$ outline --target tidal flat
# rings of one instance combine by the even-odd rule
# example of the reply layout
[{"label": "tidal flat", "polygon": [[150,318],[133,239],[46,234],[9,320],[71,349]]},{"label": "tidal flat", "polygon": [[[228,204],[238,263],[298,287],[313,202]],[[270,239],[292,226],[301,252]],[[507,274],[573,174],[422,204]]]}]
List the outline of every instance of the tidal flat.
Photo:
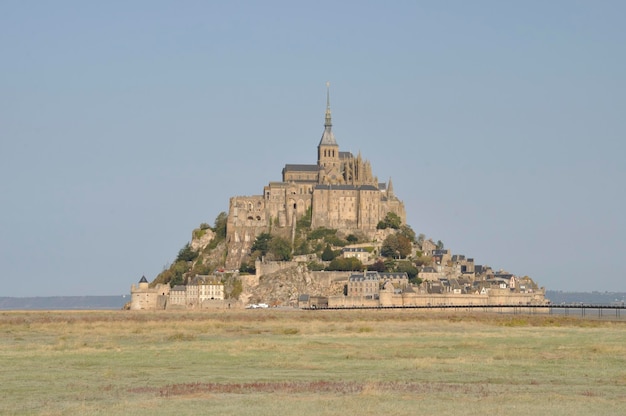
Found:
[{"label": "tidal flat", "polygon": [[228,311],[12,311],[0,313],[0,415],[161,415],[197,413],[235,415],[306,414],[329,415],[433,415],[536,414],[569,415],[626,414],[626,322],[543,315],[502,315],[487,313],[456,313],[401,310],[302,311],[269,309]]}]

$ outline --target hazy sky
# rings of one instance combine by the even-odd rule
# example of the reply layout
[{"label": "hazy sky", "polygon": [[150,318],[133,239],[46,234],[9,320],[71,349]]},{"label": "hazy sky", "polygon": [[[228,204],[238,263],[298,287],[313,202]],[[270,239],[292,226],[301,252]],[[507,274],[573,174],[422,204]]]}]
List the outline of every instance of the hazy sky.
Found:
[{"label": "hazy sky", "polygon": [[316,147],[323,131],[327,80],[331,83],[332,128],[342,150],[358,152],[371,161],[374,173],[381,181],[392,177],[396,194],[405,202],[408,222],[419,233],[443,242],[453,253],[475,258],[476,263],[531,277],[547,289],[585,291],[625,291],[626,184],[626,1],[317,1],[313,2],[273,1],[4,1],[0,5],[0,296],[96,295],[127,294],[143,274],[151,281],[191,238],[192,229],[227,210],[230,195],[259,195],[267,182],[279,180],[285,163],[316,163]]}]

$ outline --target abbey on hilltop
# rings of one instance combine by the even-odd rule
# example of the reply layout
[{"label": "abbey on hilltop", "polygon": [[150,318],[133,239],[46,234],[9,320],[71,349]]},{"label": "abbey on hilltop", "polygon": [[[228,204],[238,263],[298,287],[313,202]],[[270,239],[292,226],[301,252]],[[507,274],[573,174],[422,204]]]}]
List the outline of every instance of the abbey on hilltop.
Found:
[{"label": "abbey on hilltop", "polygon": [[329,94],[327,89],[327,106],[325,116],[324,131],[317,147],[317,164],[286,164],[282,171],[282,182],[271,182],[263,188],[263,195],[247,196],[237,196],[230,199],[227,229],[227,239],[229,244],[252,243],[256,236],[273,228],[294,228],[297,220],[310,214],[312,228],[325,227],[339,230],[346,233],[357,232],[368,236],[375,233],[377,225],[390,212],[399,216],[403,223],[407,223],[404,203],[395,196],[391,180],[387,183],[380,183],[377,177],[373,175],[370,162],[362,158],[360,154],[354,156],[351,152],[341,151],[332,131],[332,125]]},{"label": "abbey on hilltop", "polygon": [[[380,183],[367,160],[340,149],[333,133],[328,90],[324,129],[317,148],[317,162],[313,164],[286,164],[282,170],[282,181],[268,182],[261,195],[231,197],[228,215],[220,214],[213,229],[204,223],[192,232],[192,240],[179,253],[175,263],[149,283],[145,277],[131,287],[130,309],[227,308],[242,308],[246,305],[287,305],[307,308],[342,307],[422,307],[434,305],[548,305],[544,291],[528,276],[516,276],[503,270],[495,271],[489,266],[475,264],[473,258],[452,252],[422,235],[418,237],[407,224],[404,204],[394,193],[391,181]],[[274,243],[280,250],[268,250]],[[261,249],[264,242],[268,249]]]}]

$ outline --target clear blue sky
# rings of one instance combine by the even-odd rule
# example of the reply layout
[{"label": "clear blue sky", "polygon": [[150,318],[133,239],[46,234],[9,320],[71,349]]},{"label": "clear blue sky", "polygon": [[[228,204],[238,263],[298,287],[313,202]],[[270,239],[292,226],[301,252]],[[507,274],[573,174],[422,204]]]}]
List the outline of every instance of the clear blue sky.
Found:
[{"label": "clear blue sky", "polygon": [[190,239],[192,229],[227,210],[230,195],[258,195],[269,181],[280,180],[284,163],[314,163],[323,127],[326,97],[325,82],[330,80],[334,133],[342,150],[361,152],[381,180],[393,179],[395,191],[406,204],[408,221],[417,232],[442,242],[455,253],[473,257],[477,263],[532,277],[547,289],[585,291],[625,291],[626,125],[626,1],[318,1],[314,2],[180,1],[2,1],[0,5],[0,296],[96,295],[127,294],[144,273],[151,281]]}]

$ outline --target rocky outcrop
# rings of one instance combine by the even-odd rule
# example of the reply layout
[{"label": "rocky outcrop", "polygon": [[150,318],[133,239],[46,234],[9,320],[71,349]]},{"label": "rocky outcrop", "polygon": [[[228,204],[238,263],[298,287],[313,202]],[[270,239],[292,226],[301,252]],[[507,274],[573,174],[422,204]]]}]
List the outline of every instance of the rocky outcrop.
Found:
[{"label": "rocky outcrop", "polygon": [[255,284],[245,285],[241,298],[247,303],[258,303],[262,302],[274,306],[296,306],[298,301],[298,296],[305,293],[325,296],[342,295],[346,277],[336,277],[334,273],[312,272],[308,271],[305,265],[298,265],[293,267],[280,270],[276,272],[261,276]]},{"label": "rocky outcrop", "polygon": [[196,252],[201,251],[208,246],[209,243],[215,238],[215,234],[212,230],[207,228],[208,229],[195,229],[192,234],[192,239],[190,245],[191,249]]}]

